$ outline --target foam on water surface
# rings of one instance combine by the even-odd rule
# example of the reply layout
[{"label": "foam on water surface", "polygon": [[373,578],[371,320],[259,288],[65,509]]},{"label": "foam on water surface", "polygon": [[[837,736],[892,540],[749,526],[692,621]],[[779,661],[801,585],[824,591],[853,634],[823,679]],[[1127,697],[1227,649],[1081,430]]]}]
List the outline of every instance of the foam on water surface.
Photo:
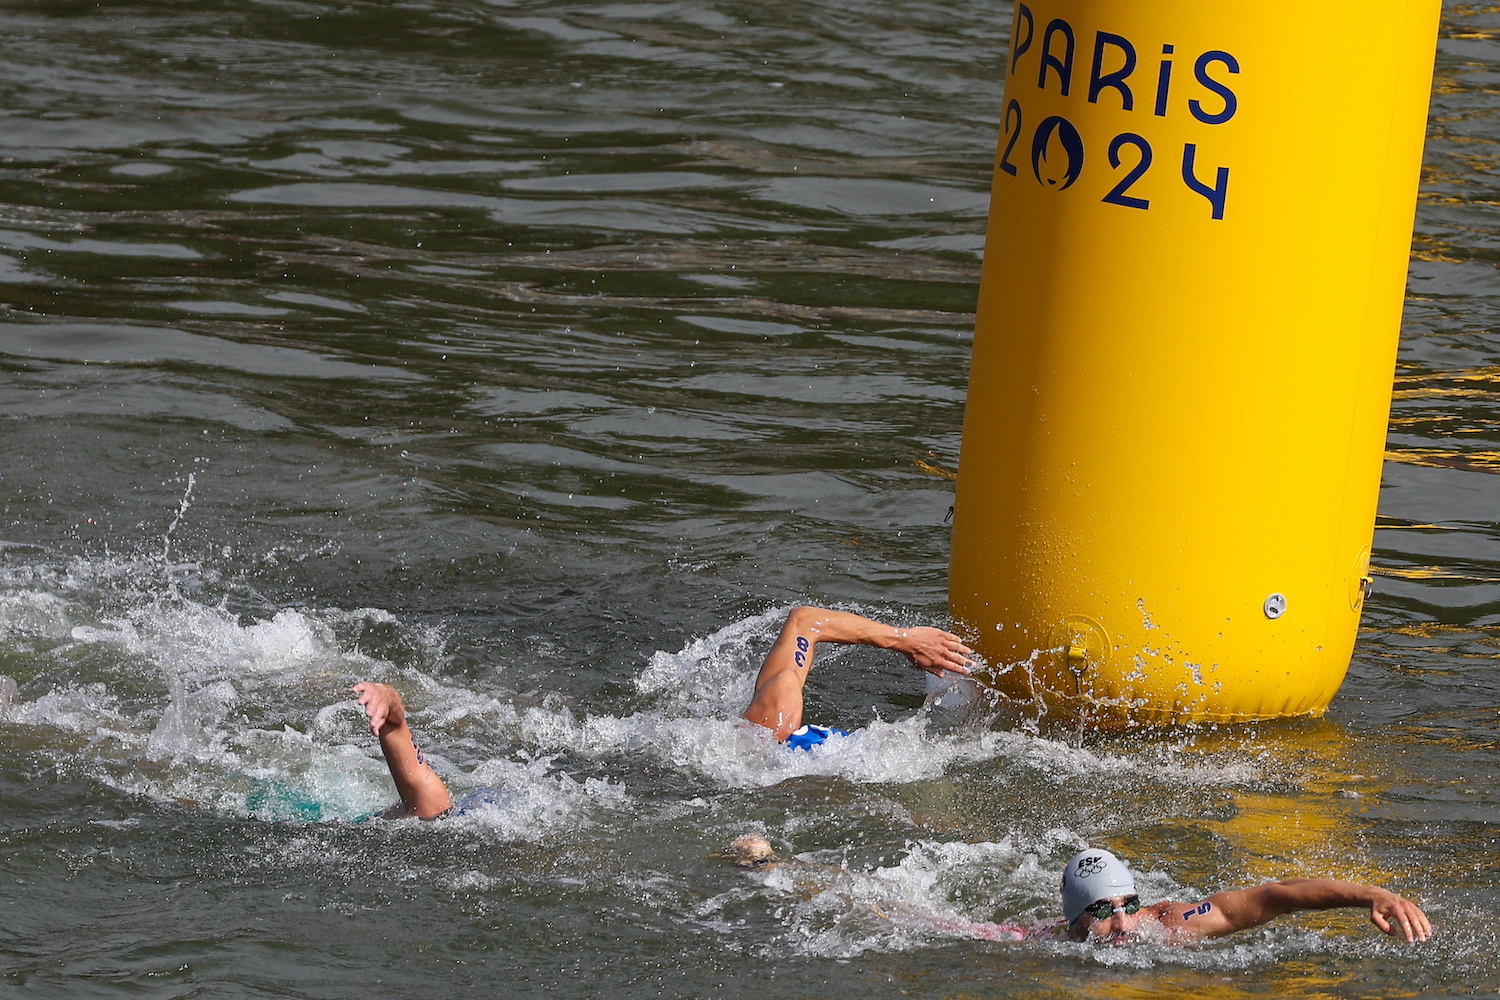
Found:
[{"label": "foam on water surface", "polygon": [[[1030,732],[943,721],[947,689],[937,686],[922,709],[871,721],[810,751],[790,751],[738,716],[786,609],[774,608],[644,659],[634,678],[634,711],[596,712],[557,692],[526,696],[449,678],[443,632],[375,608],[288,607],[252,612],[232,607],[234,586],[199,566],[114,561],[16,564],[14,553],[0,584],[0,657],[33,670],[0,687],[0,725],[25,731],[52,766],[164,811],[185,810],[281,826],[360,830],[348,845],[317,836],[303,840],[303,866],[354,865],[366,850],[420,850],[427,859],[398,878],[436,880],[458,895],[489,894],[516,879],[584,892],[635,893],[684,924],[733,939],[747,912],[781,927],[762,948],[826,960],[943,947],[1021,948],[1065,961],[1124,968],[1176,967],[1227,973],[1330,950],[1356,958],[1373,945],[1299,927],[1268,929],[1200,948],[1095,949],[1047,939],[1008,943],[993,923],[1043,926],[1055,913],[1056,865],[1094,836],[1091,827],[1003,818],[990,836],[931,834],[955,794],[1034,803],[1085,786],[1145,785],[1177,793],[1233,792],[1291,780],[1283,762],[1232,749],[1203,750],[1188,739],[1146,747],[1106,740],[1080,745]],[[406,691],[423,749],[466,809],[439,824],[367,822],[394,799],[388,775],[348,687],[364,677],[390,680]],[[666,835],[719,844],[746,828],[766,830],[789,860],[706,898],[663,857],[664,870],[638,871],[607,846],[620,840],[649,855]],[[483,856],[520,848],[578,853],[581,866],[572,875]],[[1148,866],[1136,871],[1143,895],[1198,899],[1201,893]],[[375,627],[421,655],[402,666],[365,650],[360,639]],[[860,842],[898,839],[874,856]],[[849,666],[829,655],[817,668],[834,672]]]},{"label": "foam on water surface", "polygon": [[[654,653],[633,680],[645,706],[626,716],[581,712],[559,696],[525,699],[503,690],[480,691],[443,681],[443,642],[428,626],[407,625],[383,609],[283,608],[256,615],[230,609],[222,581],[202,568],[108,559],[92,562],[10,564],[0,582],[0,656],[34,654],[40,640],[49,669],[22,681],[3,710],[13,723],[51,726],[107,740],[126,752],[199,769],[195,780],[158,776],[122,784],[165,801],[191,800],[270,818],[349,817],[370,809],[371,743],[346,689],[360,678],[389,678],[405,688],[424,742],[458,787],[508,783],[495,768],[514,767],[533,777],[552,771],[550,785],[529,784],[527,794],[513,803],[513,830],[546,830],[551,800],[559,816],[574,816],[573,799],[628,798],[628,778],[606,794],[566,775],[566,760],[646,761],[688,773],[708,787],[750,790],[801,777],[833,777],[860,784],[913,783],[938,779],[954,767],[996,760],[1046,776],[1147,773],[1164,782],[1231,785],[1256,781],[1256,766],[1243,758],[1231,766],[1171,753],[1159,760],[1109,754],[1017,732],[934,726],[926,711],[871,722],[810,751],[789,751],[737,716],[748,700],[759,663],[786,612],[780,607],[736,621],[678,651]],[[362,650],[356,637],[369,625],[409,632],[411,644],[429,651],[421,667],[402,669]],[[448,760],[443,735],[458,730],[497,759]],[[278,800],[306,803],[276,808],[265,788],[230,791],[229,775],[242,775],[284,789]],[[353,796],[330,795],[342,770],[365,790]],[[213,767],[227,775],[224,789],[201,787]],[[836,655],[820,657],[820,670],[840,670]],[[192,596],[186,581],[220,596]]]}]

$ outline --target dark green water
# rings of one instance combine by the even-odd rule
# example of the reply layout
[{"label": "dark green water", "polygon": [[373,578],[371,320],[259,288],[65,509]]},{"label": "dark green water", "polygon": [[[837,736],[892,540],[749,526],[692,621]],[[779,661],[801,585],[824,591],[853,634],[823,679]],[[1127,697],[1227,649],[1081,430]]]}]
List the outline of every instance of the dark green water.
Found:
[{"label": "dark green water", "polygon": [[[831,753],[794,756],[769,749],[732,723],[785,606],[811,600],[909,623],[944,617],[948,527],[1010,3],[215,2],[0,4],[0,671],[19,685],[0,717],[0,997],[597,997],[1495,996],[1500,547],[1497,431],[1500,12],[1446,3],[1375,558],[1378,581],[1348,680],[1324,721],[1114,739],[971,725],[924,705],[920,677],[864,649],[821,661],[809,697],[815,719],[864,730]],[[1425,949],[1387,942],[1354,913],[1303,917],[1190,951],[974,943],[932,929],[945,918],[1039,920],[1054,913],[1056,866],[1086,840],[1129,855],[1149,896],[1186,896],[1297,872],[1381,881],[1422,901],[1440,932]],[[441,824],[346,822],[391,800],[388,778],[345,690],[365,677],[402,685],[428,752],[456,790],[502,788],[503,808]],[[745,877],[711,855],[748,829],[815,864]]]}]

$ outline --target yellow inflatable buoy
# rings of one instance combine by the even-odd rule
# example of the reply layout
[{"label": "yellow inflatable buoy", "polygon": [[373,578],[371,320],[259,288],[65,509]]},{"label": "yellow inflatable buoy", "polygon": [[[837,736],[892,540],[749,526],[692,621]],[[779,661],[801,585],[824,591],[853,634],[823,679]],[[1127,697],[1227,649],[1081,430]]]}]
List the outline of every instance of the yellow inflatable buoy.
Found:
[{"label": "yellow inflatable buoy", "polygon": [[1359,4],[1177,0],[1028,0],[1016,3],[960,461],[950,575],[950,607],[990,666],[987,684],[1103,725],[1322,714],[1346,672],[1368,579],[1368,565],[1433,62],[1440,0],[1375,0]]}]

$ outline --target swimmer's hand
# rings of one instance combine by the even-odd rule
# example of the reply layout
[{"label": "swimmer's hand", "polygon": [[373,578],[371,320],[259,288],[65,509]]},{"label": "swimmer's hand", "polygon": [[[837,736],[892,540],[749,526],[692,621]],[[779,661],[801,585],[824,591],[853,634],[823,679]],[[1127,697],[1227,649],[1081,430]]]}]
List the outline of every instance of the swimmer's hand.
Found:
[{"label": "swimmer's hand", "polygon": [[1370,921],[1382,932],[1393,937],[1402,933],[1408,943],[1424,942],[1430,939],[1432,932],[1430,923],[1424,912],[1417,905],[1397,894],[1381,888],[1375,888],[1371,902]]},{"label": "swimmer's hand", "polygon": [[385,731],[403,728],[405,724],[404,705],[400,694],[393,686],[372,682],[356,684],[352,689],[367,718],[372,735],[379,737]]},{"label": "swimmer's hand", "polygon": [[949,671],[966,676],[970,674],[972,650],[955,634],[937,628],[924,626],[920,627],[894,629],[894,637],[889,647],[902,653],[917,668],[940,677]]}]

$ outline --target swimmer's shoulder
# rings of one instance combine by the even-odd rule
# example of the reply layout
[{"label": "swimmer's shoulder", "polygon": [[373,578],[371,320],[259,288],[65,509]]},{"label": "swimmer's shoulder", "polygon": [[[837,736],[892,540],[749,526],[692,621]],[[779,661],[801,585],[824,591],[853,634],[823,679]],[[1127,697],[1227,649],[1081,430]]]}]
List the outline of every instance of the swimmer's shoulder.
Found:
[{"label": "swimmer's shoulder", "polygon": [[1223,931],[1219,928],[1223,921],[1223,914],[1215,908],[1214,897],[1210,897],[1197,902],[1163,901],[1145,908],[1161,926],[1169,943],[1184,943],[1188,941],[1219,936]]}]

